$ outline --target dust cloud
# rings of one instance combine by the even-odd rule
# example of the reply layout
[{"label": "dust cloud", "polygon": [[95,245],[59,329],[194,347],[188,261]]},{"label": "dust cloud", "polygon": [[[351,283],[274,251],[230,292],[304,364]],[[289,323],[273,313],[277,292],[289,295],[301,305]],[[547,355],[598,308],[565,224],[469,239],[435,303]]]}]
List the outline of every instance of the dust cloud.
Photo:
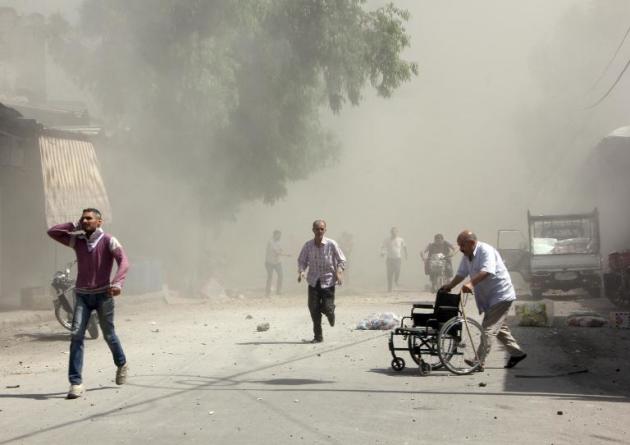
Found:
[{"label": "dust cloud", "polygon": [[[594,188],[598,165],[586,162],[598,141],[611,130],[624,124],[628,114],[622,90],[596,110],[584,109],[607,87],[624,63],[623,55],[596,91],[589,91],[628,27],[620,12],[629,10],[625,2],[611,2],[604,8],[589,1],[537,2],[405,2],[396,3],[412,12],[409,27],[413,45],[406,56],[420,63],[420,74],[416,80],[402,87],[390,101],[371,97],[360,108],[347,110],[338,118],[329,120],[345,149],[336,167],[315,174],[309,181],[293,185],[286,200],[274,206],[253,205],[241,212],[237,223],[226,230],[223,240],[234,259],[257,282],[263,282],[262,258],[264,243],[275,227],[283,230],[293,253],[309,235],[310,220],[320,216],[329,220],[329,235],[337,240],[343,231],[352,233],[355,241],[349,286],[383,288],[386,281],[383,261],[378,251],[391,226],[397,226],[409,246],[410,258],[403,266],[401,286],[415,289],[426,283],[418,253],[441,231],[451,243],[462,228],[474,229],[487,242],[496,243],[497,229],[520,229],[526,234],[526,210],[536,213],[590,212],[599,203]],[[242,245],[243,250],[228,247]]]},{"label": "dust cloud", "polygon": [[[297,288],[293,273],[301,244],[311,237],[310,222],[320,217],[328,221],[328,236],[338,241],[344,231],[353,236],[348,288],[384,290],[386,277],[379,247],[393,225],[398,227],[409,248],[409,260],[403,264],[401,287],[420,290],[426,283],[419,254],[438,232],[452,242],[463,227],[476,231],[482,240],[495,244],[497,229],[512,228],[525,230],[526,211],[558,213],[591,209],[598,204],[592,182],[582,180],[591,151],[604,135],[627,122],[628,106],[622,99],[628,91],[620,86],[610,99],[594,109],[585,109],[604,92],[620,68],[616,64],[597,88],[590,90],[623,35],[630,6],[621,0],[602,3],[584,0],[480,1],[436,1],[401,0],[394,3],[412,14],[406,28],[411,37],[411,46],[403,56],[419,63],[420,74],[384,100],[368,90],[360,107],[347,107],[338,116],[324,110],[323,120],[342,147],[336,164],[312,174],[308,179],[289,184],[287,197],[272,205],[255,202],[243,205],[233,218],[212,226],[198,212],[201,196],[185,167],[175,165],[157,171],[144,154],[130,153],[100,143],[97,147],[116,220],[109,228],[127,245],[130,256],[158,256],[163,263],[167,284],[197,291],[209,268],[225,288],[262,290],[265,279],[264,261],[265,247],[274,229],[282,230],[285,251],[293,256],[283,261],[288,288]],[[46,2],[45,14],[58,11],[76,21],[78,1]],[[0,2],[26,13],[42,8],[43,2]],[[90,97],[77,89],[73,93],[92,104]],[[630,57],[630,43],[619,58]],[[370,8],[386,2],[370,1]]]}]

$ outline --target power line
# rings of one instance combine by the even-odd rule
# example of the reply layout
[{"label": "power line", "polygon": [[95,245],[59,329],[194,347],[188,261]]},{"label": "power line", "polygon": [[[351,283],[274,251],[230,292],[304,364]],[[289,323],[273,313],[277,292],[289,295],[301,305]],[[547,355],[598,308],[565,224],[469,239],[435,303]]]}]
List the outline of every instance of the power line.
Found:
[{"label": "power line", "polygon": [[602,79],[609,69],[617,56],[624,43],[626,39],[630,33],[630,25],[624,35],[622,39],[611,58],[609,60],[603,71],[591,87],[589,91],[593,91]]},{"label": "power line", "polygon": [[598,100],[594,103],[586,108],[589,109],[593,108],[600,104],[603,100],[605,100],[617,85],[627,70],[630,66],[630,60],[628,60],[622,71],[620,73],[615,81],[605,94]]}]

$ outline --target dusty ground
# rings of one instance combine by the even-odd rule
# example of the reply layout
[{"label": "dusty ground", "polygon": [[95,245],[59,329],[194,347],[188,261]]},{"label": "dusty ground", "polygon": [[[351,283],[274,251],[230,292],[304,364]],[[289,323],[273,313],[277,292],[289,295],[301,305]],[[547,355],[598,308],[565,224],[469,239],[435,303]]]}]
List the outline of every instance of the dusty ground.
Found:
[{"label": "dusty ground", "polygon": [[[68,335],[54,322],[37,322],[0,330],[2,393],[0,397],[0,443],[54,444],[67,442],[108,443],[225,443],[248,444],[322,443],[329,444],[506,443],[560,444],[565,443],[628,443],[626,420],[630,414],[630,332],[603,328],[514,328],[515,335],[530,356],[514,370],[503,370],[504,352],[495,348],[485,373],[456,377],[443,370],[422,378],[412,366],[399,373],[391,371],[386,332],[353,330],[357,321],[372,312],[387,311],[406,314],[412,300],[430,300],[429,294],[345,295],[341,292],[337,299],[338,326],[324,329],[326,342],[318,345],[303,344],[301,339],[313,337],[304,295],[198,304],[119,304],[116,325],[131,366],[128,384],[119,388],[113,383],[114,369],[108,349],[102,339],[87,342],[84,380],[89,390],[81,400],[65,400]],[[609,310],[605,300],[556,300],[556,311],[560,316],[581,307]],[[271,330],[256,333],[256,324],[269,321]],[[589,372],[555,377],[551,376],[582,370]]]}]

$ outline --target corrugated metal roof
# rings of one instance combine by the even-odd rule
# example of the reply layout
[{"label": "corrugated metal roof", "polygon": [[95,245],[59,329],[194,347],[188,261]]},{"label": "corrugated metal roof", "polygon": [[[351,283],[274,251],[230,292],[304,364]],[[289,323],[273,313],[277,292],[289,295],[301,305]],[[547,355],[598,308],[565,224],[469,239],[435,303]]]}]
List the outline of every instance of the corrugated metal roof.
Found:
[{"label": "corrugated metal roof", "polygon": [[89,141],[69,139],[49,136],[40,136],[39,140],[45,196],[46,200],[45,207],[48,226],[64,222],[77,221],[83,208],[94,207],[99,209],[108,222],[112,221],[111,207],[99,169],[99,164],[93,144]]}]

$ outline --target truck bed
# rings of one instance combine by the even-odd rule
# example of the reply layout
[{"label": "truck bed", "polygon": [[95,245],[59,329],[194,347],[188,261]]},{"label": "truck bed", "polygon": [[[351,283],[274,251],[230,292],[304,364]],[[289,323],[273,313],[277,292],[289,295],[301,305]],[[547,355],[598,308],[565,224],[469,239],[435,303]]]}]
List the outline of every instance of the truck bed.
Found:
[{"label": "truck bed", "polygon": [[601,266],[600,256],[596,254],[548,254],[544,255],[531,255],[531,273],[542,272],[550,272],[572,270],[576,271],[581,270],[599,270]]}]

